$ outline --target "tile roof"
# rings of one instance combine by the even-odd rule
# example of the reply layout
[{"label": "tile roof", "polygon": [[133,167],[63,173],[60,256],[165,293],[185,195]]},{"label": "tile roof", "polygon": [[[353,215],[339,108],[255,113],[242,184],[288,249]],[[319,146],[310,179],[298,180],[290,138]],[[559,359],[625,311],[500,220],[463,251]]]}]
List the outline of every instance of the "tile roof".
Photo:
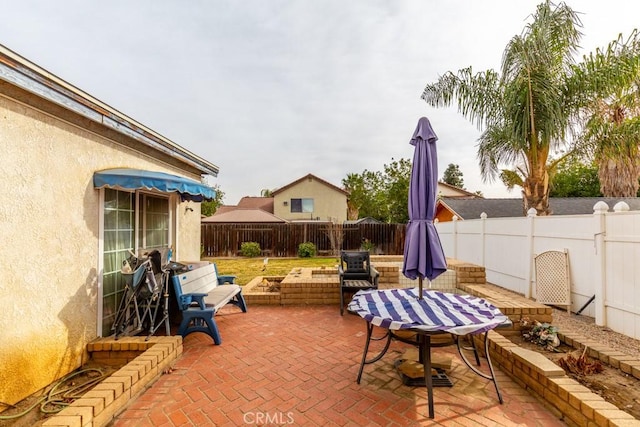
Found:
[{"label": "tile roof", "polygon": [[640,198],[635,197],[629,198],[586,197],[578,197],[576,198],[550,198],[550,205],[553,214],[559,215],[576,214],[591,214],[594,212],[593,207],[597,202],[602,201],[606,203],[609,207],[609,211],[613,211],[614,206],[619,202],[624,202],[629,206],[630,210],[640,210]]},{"label": "tile roof", "polygon": [[272,194],[274,196],[288,188],[289,188],[297,184],[306,179],[312,179],[317,181],[333,189],[346,195],[349,195],[349,192],[330,183],[312,174],[308,174],[288,184],[273,191]]},{"label": "tile roof", "polygon": [[262,197],[244,196],[239,202],[237,206],[238,208],[255,209],[261,209],[267,212],[272,213],[274,212],[274,197]]},{"label": "tile roof", "polygon": [[[520,198],[496,199],[485,199],[481,198],[473,199],[447,198],[440,198],[437,203],[446,207],[461,219],[478,219],[482,213],[486,213],[488,218],[513,217],[518,217],[525,216],[522,199]],[[609,210],[612,211],[614,206],[620,201],[626,202],[629,206],[631,210],[640,210],[640,198],[616,198],[594,197],[577,197],[575,198],[549,198],[549,204],[553,215],[563,215],[592,214],[594,205],[600,201],[604,201],[609,206]]]},{"label": "tile roof", "polygon": [[204,218],[200,221],[203,223],[286,223],[287,221],[261,209],[252,209],[237,208],[221,213],[216,212],[216,214],[212,216]]},{"label": "tile roof", "polygon": [[238,207],[234,205],[220,205],[216,210],[214,214],[215,215],[223,214],[224,213],[237,209]]},{"label": "tile roof", "polygon": [[344,224],[379,224],[383,223],[383,222],[371,217],[367,217],[363,218],[360,218],[356,220],[348,220],[344,221]]},{"label": "tile roof", "polygon": [[476,199],[456,198],[440,198],[437,202],[437,209],[441,204],[461,219],[478,219],[483,212],[490,218],[507,217],[513,217],[524,216],[522,199],[486,199],[480,198]]}]

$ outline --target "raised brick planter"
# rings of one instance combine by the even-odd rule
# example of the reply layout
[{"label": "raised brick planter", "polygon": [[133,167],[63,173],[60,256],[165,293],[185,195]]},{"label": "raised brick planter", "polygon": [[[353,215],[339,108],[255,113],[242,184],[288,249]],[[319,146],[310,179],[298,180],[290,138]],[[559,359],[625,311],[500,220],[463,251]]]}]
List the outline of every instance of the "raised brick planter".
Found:
[{"label": "raised brick planter", "polygon": [[[576,381],[565,375],[564,370],[539,353],[521,348],[496,332],[492,330],[489,334],[491,358],[493,363],[514,380],[522,387],[536,397],[548,408],[571,426],[640,426],[640,421],[618,408]],[[478,341],[478,349],[483,348]]]},{"label": "raised brick planter", "polygon": [[[248,305],[258,304],[263,305],[317,305],[334,304],[339,305],[340,301],[339,284],[339,278],[336,268],[295,268],[280,282],[280,292],[266,292],[258,285],[263,281],[263,276],[256,277],[243,287],[243,295]],[[380,272],[379,285],[381,289],[397,287],[399,279],[399,268],[397,264],[384,262],[374,262],[374,267]]]},{"label": "raised brick planter", "polygon": [[123,410],[130,401],[136,398],[154,382],[182,353],[182,336],[171,336],[167,337],[151,337],[147,342],[144,337],[123,337],[116,341],[112,338],[101,338],[96,340],[88,345],[88,350],[94,360],[114,366],[124,365],[122,367],[60,412],[48,418],[42,425],[47,427],[60,426],[87,426],[98,427],[108,425],[119,412]]}]

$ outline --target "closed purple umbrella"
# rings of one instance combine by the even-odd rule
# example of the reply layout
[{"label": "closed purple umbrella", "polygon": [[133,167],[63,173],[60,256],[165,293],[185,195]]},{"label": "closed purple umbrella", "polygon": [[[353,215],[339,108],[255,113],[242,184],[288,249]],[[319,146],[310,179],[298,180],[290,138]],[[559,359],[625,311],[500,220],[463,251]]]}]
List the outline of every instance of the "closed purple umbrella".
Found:
[{"label": "closed purple umbrella", "polygon": [[419,121],[410,143],[415,146],[408,196],[408,206],[409,222],[407,228],[404,251],[404,259],[403,274],[410,279],[419,279],[419,299],[422,299],[423,289],[423,279],[432,280],[447,270],[446,260],[437,231],[433,223],[434,218],[438,180],[437,175],[437,152],[436,145],[437,137],[427,117],[421,117]]}]

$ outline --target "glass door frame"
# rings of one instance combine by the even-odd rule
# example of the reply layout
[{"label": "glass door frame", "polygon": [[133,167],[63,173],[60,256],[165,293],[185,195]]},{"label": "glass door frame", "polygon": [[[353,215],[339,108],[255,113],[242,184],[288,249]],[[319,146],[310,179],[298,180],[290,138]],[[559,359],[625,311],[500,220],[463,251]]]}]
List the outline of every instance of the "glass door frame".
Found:
[{"label": "glass door frame", "polygon": [[[142,195],[168,199],[168,230],[167,243],[169,247],[175,246],[178,223],[177,225],[177,215],[178,197],[174,194],[144,191],[138,190],[134,191],[114,190],[121,192],[134,194],[134,226],[132,240],[134,244],[132,250],[145,249],[141,247],[142,242],[140,236],[144,233],[140,233],[140,218],[145,207],[140,204],[144,198]],[[98,223],[99,231],[97,265],[97,328],[96,332],[98,337],[102,337],[111,335],[111,331],[103,331],[104,301],[104,273],[105,227],[105,188],[99,189],[99,219]]]}]

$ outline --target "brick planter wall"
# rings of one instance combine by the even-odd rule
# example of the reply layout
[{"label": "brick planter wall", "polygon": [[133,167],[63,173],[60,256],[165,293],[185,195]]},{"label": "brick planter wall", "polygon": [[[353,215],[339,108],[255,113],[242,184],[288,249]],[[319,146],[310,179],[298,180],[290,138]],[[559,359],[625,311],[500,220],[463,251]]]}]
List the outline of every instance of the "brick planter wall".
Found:
[{"label": "brick planter wall", "polygon": [[486,275],[485,268],[477,265],[456,260],[447,259],[448,269],[454,270],[456,274],[458,288],[460,289],[469,284],[486,284]]},{"label": "brick planter wall", "polygon": [[116,341],[112,338],[100,338],[88,344],[88,351],[96,361],[114,366],[125,365],[115,372],[60,412],[48,418],[42,425],[46,427],[63,426],[91,426],[98,427],[108,425],[119,412],[123,410],[130,401],[136,398],[145,390],[153,384],[159,377],[182,353],[182,336],[170,336],[166,337],[151,337],[147,342],[144,337],[123,337]]},{"label": "brick planter wall", "polygon": [[[315,268],[299,268],[292,270],[280,283],[280,292],[264,292],[256,285],[262,281],[262,276],[257,277],[244,286],[243,291],[244,298],[248,305],[258,304],[263,305],[319,305],[332,304],[339,305],[340,301],[339,279],[336,268],[319,269]],[[382,289],[398,286],[399,270],[398,266],[391,263],[377,262],[373,264],[380,274],[378,286]]]},{"label": "brick planter wall", "polygon": [[[496,332],[492,330],[489,334],[490,345],[489,349],[493,363],[522,387],[536,397],[560,418],[572,426],[640,426],[640,421],[605,400],[565,374],[564,370],[541,354],[533,351],[521,348]],[[483,349],[482,343],[477,338],[477,348]]]}]

